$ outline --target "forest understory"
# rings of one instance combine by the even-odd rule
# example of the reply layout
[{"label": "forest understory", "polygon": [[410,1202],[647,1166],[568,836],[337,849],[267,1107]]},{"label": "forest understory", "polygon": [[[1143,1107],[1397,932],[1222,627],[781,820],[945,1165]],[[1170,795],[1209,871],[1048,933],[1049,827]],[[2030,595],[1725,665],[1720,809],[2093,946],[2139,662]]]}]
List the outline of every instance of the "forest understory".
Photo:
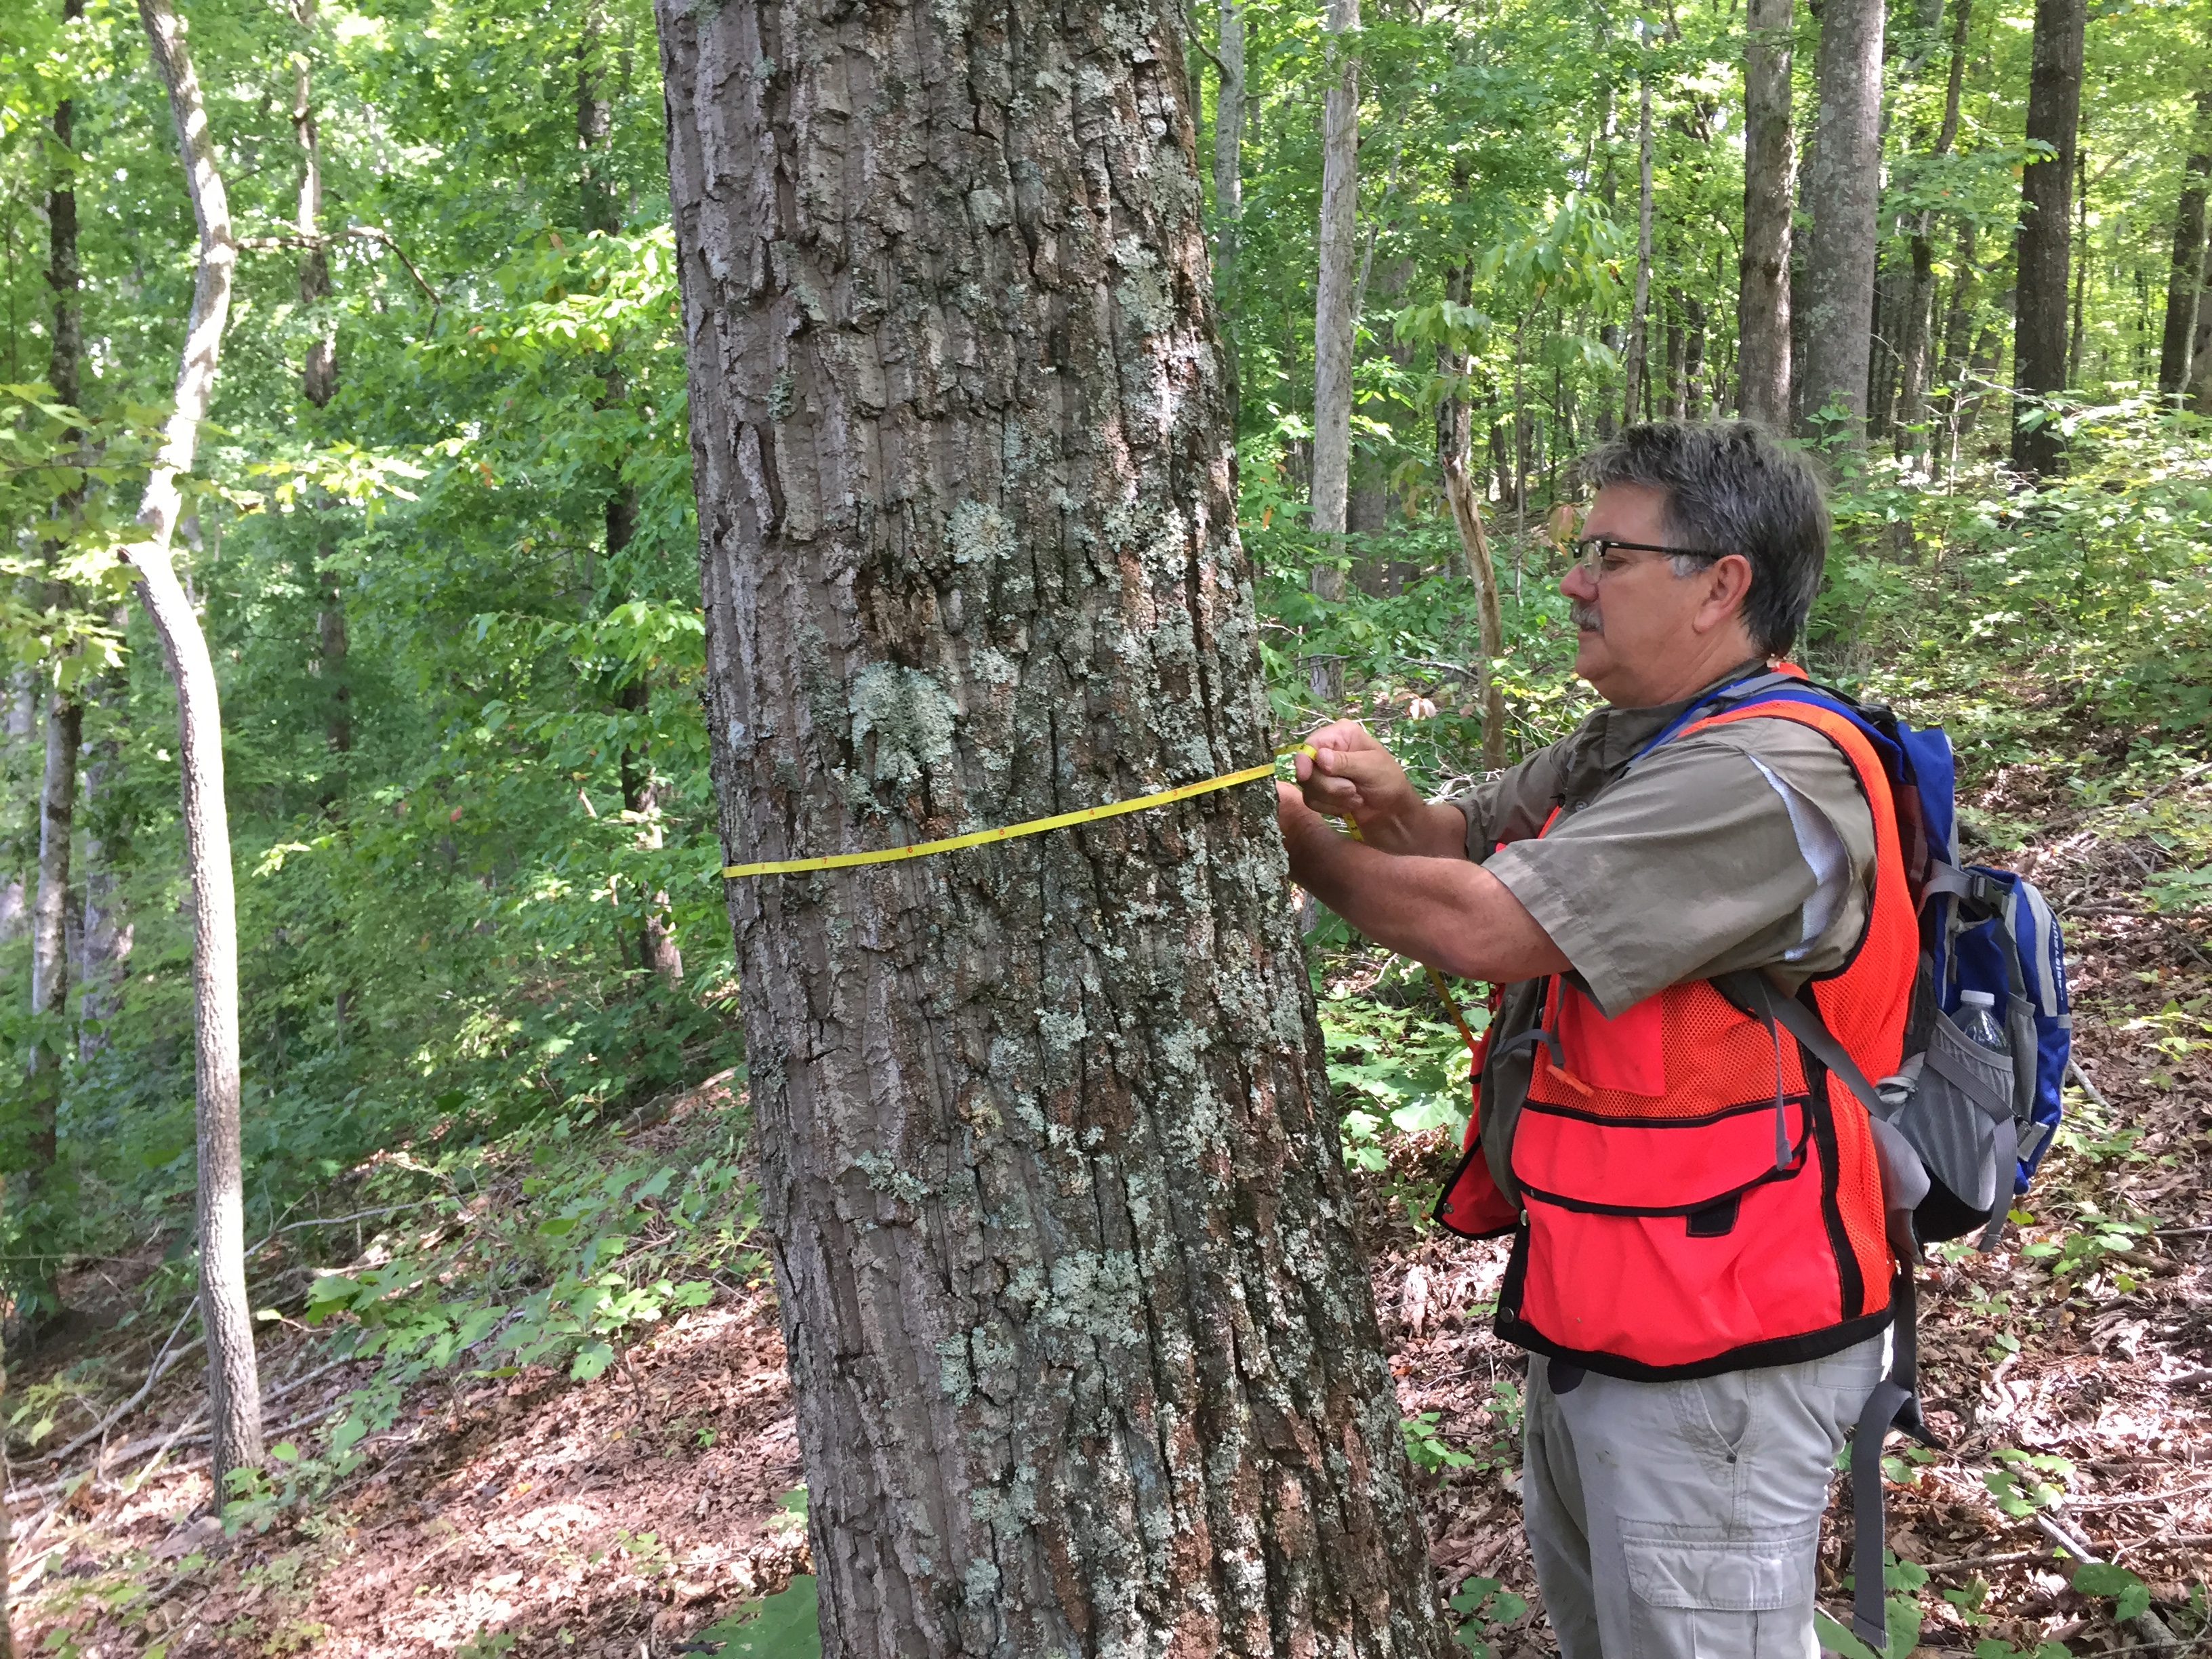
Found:
[{"label": "forest understory", "polygon": [[[28,1651],[72,1655],[607,1656],[731,1651],[757,1607],[809,1568],[792,1407],[771,1286],[756,1249],[722,1249],[705,1304],[674,1313],[581,1382],[546,1364],[424,1377],[360,1447],[361,1467],[314,1501],[252,1510],[228,1535],[209,1511],[198,1369],[184,1364],[88,1444],[15,1468],[16,1594]],[[1890,1445],[1893,1608],[1916,1606],[1922,1648],[1993,1658],[2193,1650],[2203,1644],[2212,1522],[2212,963],[2204,918],[2159,914],[2134,896],[2164,857],[2138,805],[2080,816],[2036,767],[2002,769],[1969,799],[1978,822],[2009,823],[2022,838],[2014,862],[2051,896],[2068,929],[2081,1073],[2100,1097],[2069,1088],[2065,1137],[1993,1252],[1937,1248],[1923,1285],[1923,1390],[1944,1453]],[[1522,1536],[1516,1484],[1522,1358],[1488,1330],[1504,1248],[1440,1234],[1425,1213],[1456,1152],[1444,1132],[1382,1133],[1381,1167],[1353,1173],[1410,1453],[1422,1471],[1437,1581],[1496,1659],[1554,1652]],[[329,1334],[299,1322],[301,1259],[280,1238],[254,1258],[255,1284],[293,1286],[262,1346],[272,1442],[328,1419],[378,1369],[374,1358],[332,1362]],[[75,1322],[17,1370],[18,1389],[103,1377],[123,1397],[162,1346],[152,1324],[106,1330],[160,1255],[90,1265],[65,1286]],[[723,1075],[605,1127],[582,1155],[605,1170],[702,1158],[744,1120],[742,1081]],[[458,1244],[496,1207],[529,1202],[520,1180],[498,1182],[428,1232],[368,1236],[348,1271]],[[1357,945],[1316,957],[1322,994],[1373,993],[1392,963]],[[1832,1510],[1821,1553],[1823,1603],[1846,1607],[1848,1496]],[[2044,1528],[2054,1523],[2123,1573],[2085,1579]],[[2212,804],[2202,767],[2158,793],[2185,811]],[[319,1195],[326,1215],[363,1207],[359,1183]]]}]

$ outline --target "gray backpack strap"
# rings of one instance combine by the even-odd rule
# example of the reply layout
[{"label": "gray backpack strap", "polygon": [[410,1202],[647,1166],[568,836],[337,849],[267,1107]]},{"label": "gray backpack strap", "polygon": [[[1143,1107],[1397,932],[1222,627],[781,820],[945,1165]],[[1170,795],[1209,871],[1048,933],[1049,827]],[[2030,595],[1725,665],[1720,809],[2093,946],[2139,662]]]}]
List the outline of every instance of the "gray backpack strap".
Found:
[{"label": "gray backpack strap", "polygon": [[1717,976],[1712,982],[1733,1005],[1787,1030],[1833,1075],[1840,1079],[1875,1117],[1887,1118],[1889,1110],[1856,1064],[1829,1031],[1818,1012],[1796,999],[1784,994],[1765,975],[1749,969]]}]

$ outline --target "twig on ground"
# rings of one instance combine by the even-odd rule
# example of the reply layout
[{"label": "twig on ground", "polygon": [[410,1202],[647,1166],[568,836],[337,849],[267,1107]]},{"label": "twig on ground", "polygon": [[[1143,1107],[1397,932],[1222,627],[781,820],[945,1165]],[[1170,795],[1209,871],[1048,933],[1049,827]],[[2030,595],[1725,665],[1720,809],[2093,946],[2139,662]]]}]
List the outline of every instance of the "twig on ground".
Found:
[{"label": "twig on ground", "polygon": [[[2038,1528],[2083,1565],[2106,1565],[2081,1537],[2059,1517],[2048,1512],[2038,1512],[2033,1518]],[[2147,1645],[2168,1652],[2179,1651],[2179,1644],[2173,1632],[2155,1613],[2147,1608],[2128,1622],[2147,1639]]]}]

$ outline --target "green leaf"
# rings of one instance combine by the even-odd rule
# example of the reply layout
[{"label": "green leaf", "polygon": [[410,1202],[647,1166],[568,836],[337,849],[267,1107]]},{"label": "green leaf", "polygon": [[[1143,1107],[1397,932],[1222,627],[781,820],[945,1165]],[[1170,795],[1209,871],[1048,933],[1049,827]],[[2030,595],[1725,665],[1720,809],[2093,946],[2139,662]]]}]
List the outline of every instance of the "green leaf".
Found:
[{"label": "green leaf", "polygon": [[768,1597],[732,1618],[714,1623],[691,1638],[695,1649],[716,1656],[716,1659],[817,1659],[821,1652],[817,1601],[817,1581],[811,1575],[797,1575],[786,1590]]}]

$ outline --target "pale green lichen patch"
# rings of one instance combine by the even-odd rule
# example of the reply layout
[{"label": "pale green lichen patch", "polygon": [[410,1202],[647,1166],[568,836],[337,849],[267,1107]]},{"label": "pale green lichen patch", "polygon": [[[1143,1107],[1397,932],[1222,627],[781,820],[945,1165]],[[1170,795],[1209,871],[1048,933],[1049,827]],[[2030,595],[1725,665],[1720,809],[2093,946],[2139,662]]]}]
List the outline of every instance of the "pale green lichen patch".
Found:
[{"label": "pale green lichen patch", "polygon": [[887,1194],[908,1205],[919,1206],[929,1196],[929,1185],[882,1152],[872,1150],[855,1156],[854,1164],[863,1172],[872,1190]]},{"label": "pale green lichen patch", "polygon": [[958,708],[945,688],[928,675],[889,664],[873,663],[862,669],[852,684],[852,740],[855,750],[865,757],[873,738],[872,776],[877,780],[909,787],[921,781],[930,768],[952,757]]}]

